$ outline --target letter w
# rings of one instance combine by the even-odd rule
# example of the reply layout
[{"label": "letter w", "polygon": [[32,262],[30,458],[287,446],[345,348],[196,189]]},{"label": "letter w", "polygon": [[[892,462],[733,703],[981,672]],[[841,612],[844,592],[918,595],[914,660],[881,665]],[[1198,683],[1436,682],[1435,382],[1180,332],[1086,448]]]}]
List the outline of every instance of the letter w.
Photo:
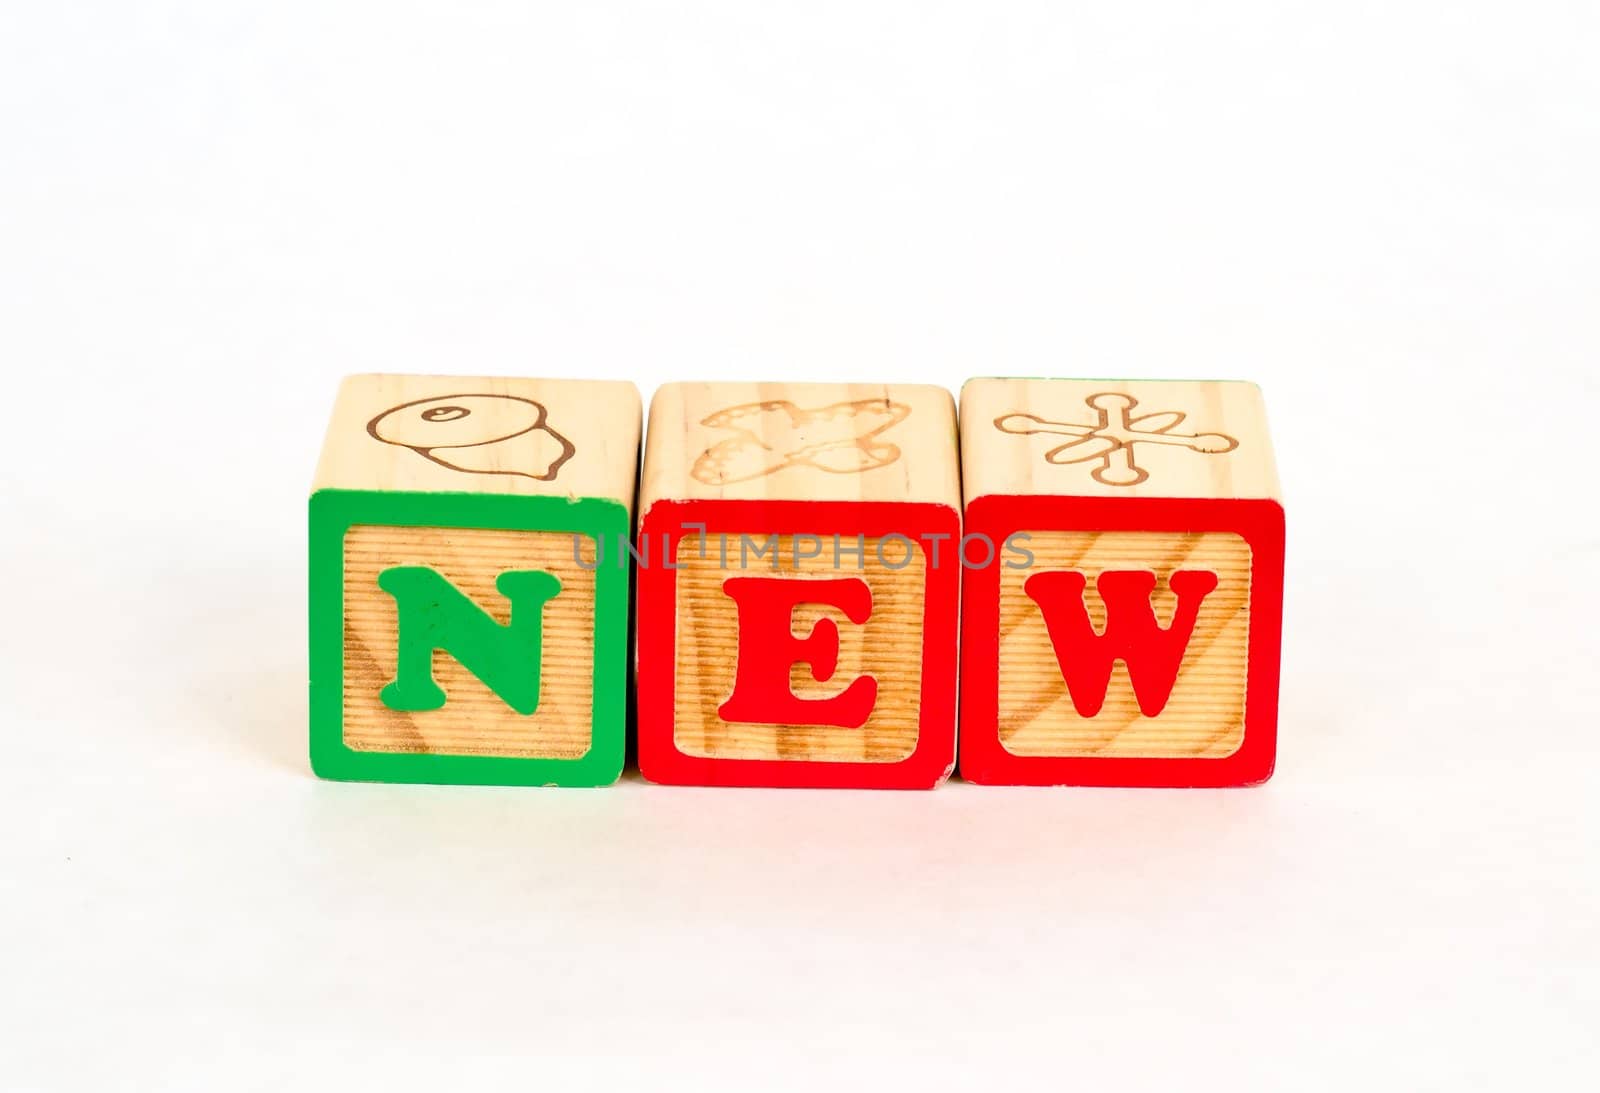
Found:
[{"label": "letter w", "polygon": [[539,570],[503,572],[496,578],[496,589],[511,602],[509,625],[502,625],[431,567],[400,565],[380,572],[377,584],[395,598],[398,613],[396,678],[381,690],[380,698],[387,707],[401,711],[435,710],[443,706],[447,697],[433,677],[433,651],[445,650],[519,714],[530,715],[536,711],[539,700],[543,605],[560,591],[560,581],[552,574]]},{"label": "letter w", "polygon": [[1147,571],[1103,571],[1095,584],[1107,611],[1104,632],[1097,635],[1084,602],[1085,575],[1074,570],[1039,573],[1024,581],[1024,592],[1039,606],[1067,688],[1077,713],[1086,719],[1100,714],[1116,660],[1126,663],[1130,681],[1142,715],[1156,718],[1170,699],[1203,599],[1217,587],[1218,577],[1213,572],[1181,570],[1172,574],[1169,585],[1178,602],[1170,628],[1161,629],[1150,601],[1156,582],[1155,574]]}]

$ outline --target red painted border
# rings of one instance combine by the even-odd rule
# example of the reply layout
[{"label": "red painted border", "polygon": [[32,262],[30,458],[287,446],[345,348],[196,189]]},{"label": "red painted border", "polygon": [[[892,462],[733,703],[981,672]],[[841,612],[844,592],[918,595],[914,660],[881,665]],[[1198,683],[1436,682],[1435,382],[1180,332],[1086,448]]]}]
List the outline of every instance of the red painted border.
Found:
[{"label": "red painted border", "polygon": [[[960,515],[948,505],[909,502],[701,501],[657,501],[643,517],[639,549],[649,548],[650,564],[637,570],[638,760],[641,774],[651,782],[674,785],[926,789],[945,781],[954,765],[960,565],[955,553],[960,534]],[[694,757],[679,751],[674,740],[676,605],[676,570],[661,567],[663,534],[668,544],[665,557],[676,558],[679,540],[699,534],[688,525],[705,524],[707,534],[807,534],[875,537],[897,532],[916,541],[922,533],[948,533],[938,548],[940,564],[926,566],[922,683],[918,742],[911,756],[893,763],[729,759]]]},{"label": "red painted border", "polygon": [[1244,741],[1233,755],[1223,758],[1169,758],[1019,757],[1005,750],[998,738],[999,565],[966,571],[963,579],[960,773],[971,782],[993,785],[1058,785],[1156,787],[1210,787],[1252,785],[1267,780],[1275,766],[1282,619],[1285,534],[1284,509],[1273,500],[1211,500],[992,495],[975,499],[966,508],[966,534],[985,534],[999,545],[1012,532],[1041,530],[1231,532],[1243,537],[1252,549],[1251,603]]}]

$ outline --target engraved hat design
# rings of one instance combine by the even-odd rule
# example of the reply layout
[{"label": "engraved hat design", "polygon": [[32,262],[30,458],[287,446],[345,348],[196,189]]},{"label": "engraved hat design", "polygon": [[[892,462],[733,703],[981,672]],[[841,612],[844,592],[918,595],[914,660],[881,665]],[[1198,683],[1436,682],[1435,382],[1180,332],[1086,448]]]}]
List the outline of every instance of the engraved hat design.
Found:
[{"label": "engraved hat design", "polygon": [[389,409],[368,421],[367,432],[375,439],[412,450],[440,466],[465,473],[517,475],[540,481],[552,481],[576,450],[569,440],[548,425],[546,407],[533,400],[511,395],[463,393],[413,401]]}]

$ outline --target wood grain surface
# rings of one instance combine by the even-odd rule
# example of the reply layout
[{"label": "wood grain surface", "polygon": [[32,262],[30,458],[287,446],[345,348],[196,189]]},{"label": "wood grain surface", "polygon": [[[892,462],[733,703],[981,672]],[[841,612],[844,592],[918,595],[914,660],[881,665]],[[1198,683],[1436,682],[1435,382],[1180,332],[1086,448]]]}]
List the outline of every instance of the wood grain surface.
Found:
[{"label": "wood grain surface", "polygon": [[[686,755],[714,758],[894,762],[910,756],[918,740],[922,674],[923,620],[926,556],[918,549],[903,568],[891,569],[879,563],[876,538],[866,540],[865,563],[859,571],[850,557],[836,570],[830,540],[822,557],[793,563],[794,537],[773,535],[783,562],[779,569],[738,568],[738,536],[730,536],[733,568],[724,568],[719,549],[711,548],[702,560],[697,542],[685,539],[678,552],[674,733],[675,745]],[[798,581],[856,577],[866,580],[872,595],[872,614],[862,626],[852,623],[834,607],[801,604],[792,615],[792,633],[803,638],[821,617],[831,617],[838,627],[840,648],[836,670],[826,683],[817,683],[804,662],[791,668],[791,689],[800,698],[825,698],[839,693],[863,673],[877,680],[877,703],[864,727],[753,724],[722,721],[717,709],[732,694],[739,639],[736,603],[722,588],[728,577],[775,575]],[[883,545],[885,559],[894,567],[907,555],[904,544],[892,539]],[[763,543],[767,536],[752,530],[751,538]]]},{"label": "wood grain surface", "polygon": [[[574,561],[574,536],[568,533],[357,525],[345,537],[343,736],[353,750],[514,757],[577,758],[590,748],[593,687],[595,574]],[[434,651],[434,678],[447,695],[445,706],[433,711],[402,712],[389,709],[380,700],[380,690],[395,678],[397,619],[395,599],[376,583],[380,571],[405,564],[432,567],[501,624],[509,624],[510,604],[495,588],[495,579],[506,570],[539,569],[555,574],[563,587],[544,607],[539,709],[530,717],[518,714],[447,652]],[[582,559],[591,568],[595,562],[593,539],[578,537]]]},{"label": "wood grain surface", "polygon": [[954,401],[944,388],[919,385],[777,383],[673,383],[660,388],[651,402],[649,436],[641,485],[641,512],[659,499],[932,501],[960,508],[960,489]]},{"label": "wood grain surface", "polygon": [[632,508],[639,456],[641,413],[638,389],[629,382],[376,374],[348,376],[341,385],[314,482],[314,489],[474,492],[610,498]]},{"label": "wood grain surface", "polygon": [[[961,392],[961,451],[964,497],[968,501],[987,494],[1178,498],[1281,498],[1260,389],[1251,383],[1226,381],[1094,380],[978,378],[967,381]],[[1111,421],[1110,436],[1127,443],[1105,457],[1096,454],[1114,445],[1105,437],[1086,437],[1100,425],[1102,410]],[[1115,484],[1137,476],[1127,473],[1128,460],[1145,477],[1133,484]],[[1227,446],[1215,438],[1224,438],[1234,445],[1225,451],[1203,450]],[[1119,428],[1125,416],[1132,427]]]},{"label": "wood grain surface", "polygon": [[[1002,747],[1016,756],[1183,757],[1224,757],[1235,752],[1243,740],[1252,552],[1241,537],[1229,533],[1083,532],[1030,531],[1027,545],[1036,558],[1031,569],[1002,569],[1000,583],[999,732]],[[1123,661],[1115,664],[1103,709],[1094,718],[1083,718],[1074,708],[1039,607],[1023,590],[1024,581],[1034,574],[1066,569],[1081,571],[1087,578],[1084,600],[1097,633],[1105,631],[1105,605],[1095,591],[1095,581],[1102,570],[1149,570],[1158,578],[1151,602],[1160,625],[1169,627],[1176,604],[1167,582],[1175,569],[1205,570],[1218,574],[1218,587],[1204,598],[1169,701],[1158,717],[1145,717],[1140,711]]]}]

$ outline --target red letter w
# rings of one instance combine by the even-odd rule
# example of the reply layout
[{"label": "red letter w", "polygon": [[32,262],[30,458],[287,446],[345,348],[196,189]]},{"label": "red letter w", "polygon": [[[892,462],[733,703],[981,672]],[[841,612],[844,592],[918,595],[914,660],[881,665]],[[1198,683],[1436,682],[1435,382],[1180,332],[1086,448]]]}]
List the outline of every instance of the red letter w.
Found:
[{"label": "red letter w", "polygon": [[1156,582],[1155,574],[1147,571],[1103,571],[1095,584],[1107,611],[1104,633],[1097,635],[1084,602],[1085,576],[1076,570],[1039,573],[1024,581],[1024,592],[1039,606],[1067,688],[1077,713],[1088,719],[1101,713],[1116,660],[1127,664],[1129,678],[1141,712],[1146,718],[1159,716],[1171,696],[1203,599],[1217,587],[1218,578],[1213,572],[1181,570],[1172,574],[1169,585],[1178,602],[1169,629],[1160,628],[1150,601]]}]

